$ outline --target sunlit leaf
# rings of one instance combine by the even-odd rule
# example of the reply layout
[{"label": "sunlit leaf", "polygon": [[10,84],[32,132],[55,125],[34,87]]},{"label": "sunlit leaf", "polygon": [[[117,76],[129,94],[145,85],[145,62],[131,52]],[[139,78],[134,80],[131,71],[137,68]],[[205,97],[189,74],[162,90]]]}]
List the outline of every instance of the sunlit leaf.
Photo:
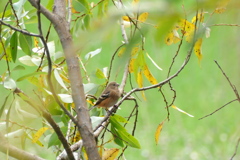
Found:
[{"label": "sunlit leaf", "polygon": [[163,69],[159,67],[156,62],[152,59],[148,53],[146,53],[147,56],[151,61],[157,69],[161,70]]},{"label": "sunlit leaf", "polygon": [[143,12],[145,13],[140,14],[138,18],[138,21],[143,22],[145,22],[148,17],[149,13],[147,12]]},{"label": "sunlit leaf", "polygon": [[195,117],[194,116],[180,109],[174,105],[172,105],[172,109],[173,108],[177,110],[182,113],[183,113],[191,117]]},{"label": "sunlit leaf", "polygon": [[119,152],[119,149],[115,148],[110,148],[112,149],[108,149],[104,150],[103,157],[102,155],[102,160],[115,160],[115,159],[117,156]]},{"label": "sunlit leaf", "polygon": [[160,136],[164,123],[164,121],[160,123],[157,128],[155,134],[155,141],[157,145],[160,137]]},{"label": "sunlit leaf", "polygon": [[54,75],[58,83],[67,91],[68,91],[68,90],[61,77],[59,74],[57,69],[54,69]]},{"label": "sunlit leaf", "polygon": [[195,55],[198,57],[199,63],[202,59],[202,49],[201,51],[202,43],[202,38],[200,38],[195,42],[194,49]]},{"label": "sunlit leaf", "polygon": [[73,103],[73,100],[71,95],[67,94],[58,94],[58,95],[63,102],[66,103]]},{"label": "sunlit leaf", "polygon": [[17,87],[16,82],[11,78],[9,77],[5,79],[3,83],[4,88],[12,90],[15,90]]},{"label": "sunlit leaf", "polygon": [[15,62],[17,57],[17,53],[18,39],[18,34],[17,33],[19,32],[14,32],[10,40],[10,44],[11,54],[13,62]]},{"label": "sunlit leaf", "polygon": [[47,127],[43,127],[39,129],[34,135],[32,141],[34,143],[36,143],[39,139],[45,132],[45,131],[49,129]]},{"label": "sunlit leaf", "polygon": [[90,52],[85,55],[85,59],[88,60],[88,59],[93,57],[98,54],[102,51],[102,48],[99,48],[95,50]]}]

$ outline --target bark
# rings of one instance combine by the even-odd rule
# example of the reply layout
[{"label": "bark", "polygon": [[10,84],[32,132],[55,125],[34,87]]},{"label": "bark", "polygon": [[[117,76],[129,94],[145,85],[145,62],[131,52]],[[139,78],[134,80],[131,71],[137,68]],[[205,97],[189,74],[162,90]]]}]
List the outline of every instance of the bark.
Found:
[{"label": "bark", "polygon": [[[68,68],[68,72],[72,91],[72,95],[75,106],[76,106],[78,126],[78,130],[79,130],[83,140],[83,144],[86,150],[89,160],[99,160],[101,159],[98,153],[95,138],[94,138],[92,126],[85,99],[85,95],[83,86],[81,73],[79,65],[78,57],[74,51],[72,37],[68,28],[68,24],[65,16],[66,12],[65,0],[55,0],[54,4],[53,13],[49,12],[45,7],[41,6],[41,13],[51,21],[60,39],[65,55]],[[35,0],[28,0],[35,8],[38,8]]]}]

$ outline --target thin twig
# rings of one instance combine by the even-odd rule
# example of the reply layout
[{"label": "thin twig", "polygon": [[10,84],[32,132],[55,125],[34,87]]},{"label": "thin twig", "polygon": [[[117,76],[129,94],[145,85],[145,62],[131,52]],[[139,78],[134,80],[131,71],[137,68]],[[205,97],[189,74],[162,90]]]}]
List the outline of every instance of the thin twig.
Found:
[{"label": "thin twig", "polygon": [[233,85],[228,77],[221,67],[215,59],[214,61],[217,65],[221,71],[222,73],[225,77],[229,83],[233,90],[235,94],[238,99],[239,103],[240,101],[240,99],[239,94],[235,86],[236,85]]},{"label": "thin twig", "polygon": [[21,27],[20,26],[19,23],[19,19],[18,18],[15,10],[13,6],[12,0],[9,0],[10,4],[11,7],[14,15],[16,19],[17,26]]},{"label": "thin twig", "polygon": [[12,29],[13,30],[17,31],[23,34],[36,37],[41,37],[41,35],[33,33],[28,32],[24,30],[20,29],[17,28],[12,26],[12,25],[6,23],[2,20],[0,20],[0,24],[4,25]]},{"label": "thin twig", "polygon": [[238,99],[235,99],[227,103],[213,112],[201,118],[198,119],[200,120],[205,118],[209,116],[210,116],[223,108],[228,105],[235,101],[238,101]]},{"label": "thin twig", "polygon": [[167,118],[169,122],[170,120],[170,114],[168,102],[162,90],[163,86],[162,88],[161,86],[159,90],[162,95],[164,101],[166,105],[167,113]]},{"label": "thin twig", "polygon": [[214,25],[210,25],[209,27],[214,26],[233,26],[240,27],[240,25],[236,24],[212,24]]},{"label": "thin twig", "polygon": [[235,156],[237,152],[240,141],[240,138],[239,138],[236,145],[234,154],[232,156],[230,159],[230,160],[234,160],[233,159]]},{"label": "thin twig", "polygon": [[124,46],[126,44],[121,44],[116,50],[112,56],[110,62],[109,70],[107,78],[108,82],[109,81],[112,69],[113,61],[116,55],[120,48]]}]

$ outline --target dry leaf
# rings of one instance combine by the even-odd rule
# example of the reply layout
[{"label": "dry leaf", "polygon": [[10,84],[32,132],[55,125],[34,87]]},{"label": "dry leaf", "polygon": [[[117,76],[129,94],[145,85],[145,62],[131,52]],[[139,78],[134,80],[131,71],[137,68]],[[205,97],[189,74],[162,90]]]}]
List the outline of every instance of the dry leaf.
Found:
[{"label": "dry leaf", "polygon": [[160,137],[160,136],[164,123],[164,121],[160,123],[157,128],[155,134],[155,141],[157,145]]}]

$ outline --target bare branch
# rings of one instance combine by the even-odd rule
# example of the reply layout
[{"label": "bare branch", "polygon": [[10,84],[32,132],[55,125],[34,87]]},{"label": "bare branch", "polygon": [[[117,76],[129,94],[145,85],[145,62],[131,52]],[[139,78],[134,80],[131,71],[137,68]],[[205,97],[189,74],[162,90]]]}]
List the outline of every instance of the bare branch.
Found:
[{"label": "bare branch", "polygon": [[215,62],[221,71],[222,73],[225,77],[229,83],[233,90],[235,94],[238,99],[239,103],[240,101],[240,99],[239,94],[235,86],[236,85],[233,85],[228,77],[221,67],[215,59],[214,63]]},{"label": "bare branch", "polygon": [[227,103],[213,112],[201,118],[198,119],[200,120],[212,115],[226,106],[230,104],[235,101],[238,101],[238,99],[235,99]]},{"label": "bare branch", "polygon": [[237,152],[238,147],[240,142],[240,138],[239,138],[236,145],[234,154],[232,156],[230,159],[230,160],[234,160],[233,159],[235,156]]},{"label": "bare branch", "polygon": [[22,30],[12,26],[12,25],[5,23],[1,18],[0,20],[0,24],[4,25],[12,29],[13,30],[20,32],[23,34],[36,37],[40,37],[40,35],[38,34],[28,32],[24,30]]}]

